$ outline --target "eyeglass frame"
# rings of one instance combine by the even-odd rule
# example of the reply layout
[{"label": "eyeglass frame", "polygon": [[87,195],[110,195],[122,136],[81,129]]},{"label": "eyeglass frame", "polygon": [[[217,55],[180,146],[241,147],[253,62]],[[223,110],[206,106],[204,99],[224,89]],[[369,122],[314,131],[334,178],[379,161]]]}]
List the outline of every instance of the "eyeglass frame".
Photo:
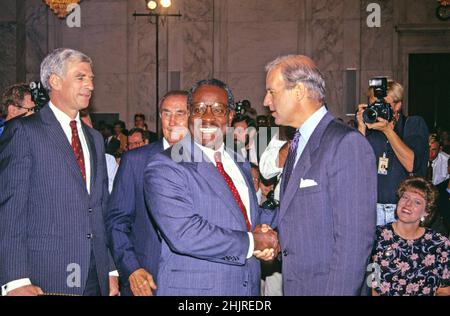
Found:
[{"label": "eyeglass frame", "polygon": [[22,106],[13,104],[13,106],[18,108],[25,109],[28,114],[30,112],[35,113],[37,109],[37,106],[36,106],[29,108]]},{"label": "eyeglass frame", "polygon": [[[194,116],[202,116],[206,114],[208,108],[212,109],[211,110],[211,113],[216,117],[224,117],[229,113],[229,109],[228,105],[219,102],[215,102],[208,104],[207,104],[204,102],[196,102],[198,103],[193,103],[191,106],[191,115]],[[216,107],[219,105],[225,109],[224,113],[219,115],[213,112],[213,106],[217,106]],[[205,106],[205,110],[200,113],[194,113],[194,110],[200,106],[203,106],[201,105]]]},{"label": "eyeglass frame", "polygon": [[159,114],[161,119],[165,119],[170,120],[173,114],[176,120],[178,121],[185,118],[187,116],[189,116],[190,111],[183,112],[185,111],[176,111],[175,113],[168,111],[160,110]]}]

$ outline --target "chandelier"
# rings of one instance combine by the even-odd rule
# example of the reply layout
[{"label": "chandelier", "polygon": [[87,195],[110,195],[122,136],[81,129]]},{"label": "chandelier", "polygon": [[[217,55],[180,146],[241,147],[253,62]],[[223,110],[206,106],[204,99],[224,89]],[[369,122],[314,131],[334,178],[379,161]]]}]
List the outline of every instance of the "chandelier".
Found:
[{"label": "chandelier", "polygon": [[58,18],[65,18],[70,12],[71,11],[70,6],[74,4],[78,4],[81,0],[45,0],[45,2],[50,8]]}]

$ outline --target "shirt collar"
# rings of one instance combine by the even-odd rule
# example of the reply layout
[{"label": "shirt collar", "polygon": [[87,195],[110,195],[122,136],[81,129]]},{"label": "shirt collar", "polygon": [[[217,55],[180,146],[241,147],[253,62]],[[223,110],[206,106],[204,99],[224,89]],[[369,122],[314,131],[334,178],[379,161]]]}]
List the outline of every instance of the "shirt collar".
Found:
[{"label": "shirt collar", "polygon": [[[59,123],[63,126],[70,126],[70,123],[72,120],[69,116],[58,108],[50,101],[49,104],[50,109],[51,109]],[[76,116],[75,121],[77,122],[77,126],[81,126],[81,122],[79,112],[78,112]]]},{"label": "shirt collar", "polygon": [[223,142],[218,150],[214,150],[212,149],[201,145],[196,142],[195,141],[195,145],[196,145],[200,148],[210,161],[214,163],[215,164],[214,154],[217,152],[220,152],[223,159],[224,155],[224,146]]},{"label": "shirt collar", "polygon": [[165,137],[163,137],[163,149],[165,150],[171,146],[168,141],[167,141]]},{"label": "shirt collar", "polygon": [[322,119],[326,114],[327,110],[325,106],[323,106],[320,108],[303,123],[298,129],[300,132],[302,138],[307,142],[314,131]]}]

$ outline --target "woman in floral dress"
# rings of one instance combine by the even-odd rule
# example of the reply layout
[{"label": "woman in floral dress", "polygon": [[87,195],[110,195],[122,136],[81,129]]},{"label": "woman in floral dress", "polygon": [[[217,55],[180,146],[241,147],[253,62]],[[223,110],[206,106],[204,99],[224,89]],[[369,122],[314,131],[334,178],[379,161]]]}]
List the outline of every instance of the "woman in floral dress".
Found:
[{"label": "woman in floral dress", "polygon": [[386,225],[377,227],[376,238],[371,258],[374,270],[372,284],[372,294],[386,296],[446,295],[450,295],[450,242],[446,237],[427,228],[422,227],[423,221],[430,219],[434,212],[437,192],[433,185],[422,177],[410,177],[402,182],[396,192],[399,199],[396,211],[398,221]]}]

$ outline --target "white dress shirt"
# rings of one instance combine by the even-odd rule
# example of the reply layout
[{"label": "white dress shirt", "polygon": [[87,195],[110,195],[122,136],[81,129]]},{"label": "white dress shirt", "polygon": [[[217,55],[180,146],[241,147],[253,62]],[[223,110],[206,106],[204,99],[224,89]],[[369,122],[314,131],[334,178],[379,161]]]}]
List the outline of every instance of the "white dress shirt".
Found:
[{"label": "white dress shirt", "polygon": [[[91,177],[90,179],[91,171],[90,158],[90,154],[87,143],[81,124],[79,113],[77,113],[75,120],[77,123],[77,128],[83,152],[84,159],[86,172],[86,187],[89,194],[90,192],[90,187]],[[56,117],[62,128],[68,140],[70,146],[71,146],[72,134],[70,123],[73,119],[72,119],[65,113],[59,109],[50,101],[49,104],[50,108]]]},{"label": "white dress shirt", "polygon": [[117,163],[116,159],[112,155],[105,153],[106,162],[108,177],[108,190],[110,194],[111,194],[113,187],[114,179],[116,174],[118,170],[119,165]]},{"label": "white dress shirt", "polygon": [[163,149],[165,150],[171,146],[165,138],[163,136]]},{"label": "white dress shirt", "polygon": [[300,157],[309,139],[316,128],[322,119],[326,114],[328,112],[325,106],[323,106],[319,109],[305,121],[299,129],[301,135],[299,139],[297,150],[296,158],[294,168]]},{"label": "white dress shirt", "polygon": [[433,177],[432,181],[433,185],[437,185],[446,180],[449,178],[448,167],[448,161],[450,157],[447,153],[440,151],[437,156],[432,162],[433,173]]},{"label": "white dress shirt", "polygon": [[[230,156],[224,149],[223,143],[220,148],[215,151],[209,148],[203,146],[197,143],[194,143],[199,147],[212,163],[216,166],[214,155],[217,151],[221,153],[223,167],[225,171],[230,177],[239,194],[242,201],[246,209],[248,219],[251,224],[250,200],[249,190],[244,178],[244,177],[239,168]],[[252,233],[248,232],[249,237],[250,241],[249,250],[247,254],[247,258],[249,258],[253,255],[254,247],[254,242]]]},{"label": "white dress shirt", "polygon": [[[86,188],[89,194],[90,192],[90,180],[91,170],[90,159],[90,155],[87,143],[81,124],[79,113],[78,112],[75,119],[77,122],[77,128],[83,152],[85,162],[86,176]],[[70,147],[71,145],[72,133],[70,125],[71,118],[65,113],[52,104],[52,102],[49,102],[49,106],[55,116],[57,120],[60,124],[68,140]],[[31,282],[29,278],[24,278],[22,279],[14,280],[1,287],[1,291],[3,296],[7,295],[10,291],[27,285],[31,285]]]}]

